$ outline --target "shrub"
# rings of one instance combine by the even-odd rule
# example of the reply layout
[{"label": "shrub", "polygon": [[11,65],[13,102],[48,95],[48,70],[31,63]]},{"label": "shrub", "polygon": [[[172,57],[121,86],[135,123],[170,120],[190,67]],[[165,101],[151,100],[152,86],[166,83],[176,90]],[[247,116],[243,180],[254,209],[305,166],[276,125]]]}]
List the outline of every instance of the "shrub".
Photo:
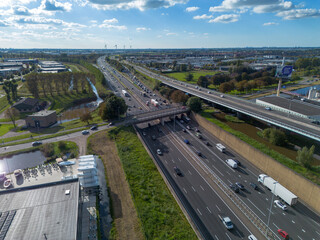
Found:
[{"label": "shrub", "polygon": [[46,157],[52,157],[54,154],[54,146],[50,143],[46,143],[42,145],[41,150],[45,156]]}]

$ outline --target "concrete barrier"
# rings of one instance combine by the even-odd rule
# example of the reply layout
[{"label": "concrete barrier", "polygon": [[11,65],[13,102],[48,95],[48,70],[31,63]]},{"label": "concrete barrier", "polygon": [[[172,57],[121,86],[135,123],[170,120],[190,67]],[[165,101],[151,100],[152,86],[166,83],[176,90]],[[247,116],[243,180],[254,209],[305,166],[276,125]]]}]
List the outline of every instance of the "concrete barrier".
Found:
[{"label": "concrete barrier", "polygon": [[199,115],[192,112],[190,116],[194,120],[208,131],[230,147],[240,155],[249,161],[254,165],[261,170],[261,173],[264,173],[270,176],[276,180],[296,195],[305,203],[311,207],[315,211],[320,215],[320,187],[305,178],[287,167],[248,144],[217,126]]}]

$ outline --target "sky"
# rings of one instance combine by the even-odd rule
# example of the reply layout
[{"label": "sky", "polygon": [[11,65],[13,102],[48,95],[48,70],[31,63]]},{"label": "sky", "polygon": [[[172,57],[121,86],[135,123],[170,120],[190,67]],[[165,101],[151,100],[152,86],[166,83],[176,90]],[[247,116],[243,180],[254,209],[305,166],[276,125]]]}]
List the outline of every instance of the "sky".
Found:
[{"label": "sky", "polygon": [[242,47],[320,47],[320,0],[179,0],[0,0],[0,48],[64,48],[87,49],[110,49],[183,48],[219,48]]}]

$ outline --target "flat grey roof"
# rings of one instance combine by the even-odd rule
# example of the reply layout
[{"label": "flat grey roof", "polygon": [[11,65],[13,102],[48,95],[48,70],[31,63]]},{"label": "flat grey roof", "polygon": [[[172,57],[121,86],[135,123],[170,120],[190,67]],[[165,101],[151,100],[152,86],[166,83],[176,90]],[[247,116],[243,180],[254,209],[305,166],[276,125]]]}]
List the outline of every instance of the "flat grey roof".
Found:
[{"label": "flat grey roof", "polygon": [[34,113],[31,115],[28,116],[47,116],[57,111],[53,110],[44,110],[42,111],[41,111]]},{"label": "flat grey roof", "polygon": [[[14,210],[16,211],[15,215],[7,232],[5,239],[47,239],[57,239],[72,240],[76,239],[77,233],[78,204],[79,196],[79,183],[78,180],[59,182],[55,185],[49,184],[39,187],[25,188],[0,194],[0,211],[2,213]],[[65,190],[70,190],[70,195],[65,195]]]},{"label": "flat grey roof", "polygon": [[[269,103],[286,109],[290,109],[292,111],[308,116],[313,116],[320,115],[320,108],[317,106],[297,100],[292,100],[281,97],[273,96],[270,96],[262,98],[258,99],[267,103]],[[291,100],[291,105],[290,103]]]}]

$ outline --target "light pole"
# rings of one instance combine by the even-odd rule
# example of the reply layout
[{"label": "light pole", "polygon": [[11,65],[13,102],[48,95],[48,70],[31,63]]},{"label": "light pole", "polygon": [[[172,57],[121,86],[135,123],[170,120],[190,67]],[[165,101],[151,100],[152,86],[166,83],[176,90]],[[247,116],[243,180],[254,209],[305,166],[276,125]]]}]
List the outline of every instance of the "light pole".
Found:
[{"label": "light pole", "polygon": [[269,212],[268,219],[267,223],[266,236],[268,236],[269,225],[271,213],[272,208],[273,204],[273,201],[275,193],[276,185],[278,183],[277,181],[273,183],[274,185],[274,189],[271,201]]}]

